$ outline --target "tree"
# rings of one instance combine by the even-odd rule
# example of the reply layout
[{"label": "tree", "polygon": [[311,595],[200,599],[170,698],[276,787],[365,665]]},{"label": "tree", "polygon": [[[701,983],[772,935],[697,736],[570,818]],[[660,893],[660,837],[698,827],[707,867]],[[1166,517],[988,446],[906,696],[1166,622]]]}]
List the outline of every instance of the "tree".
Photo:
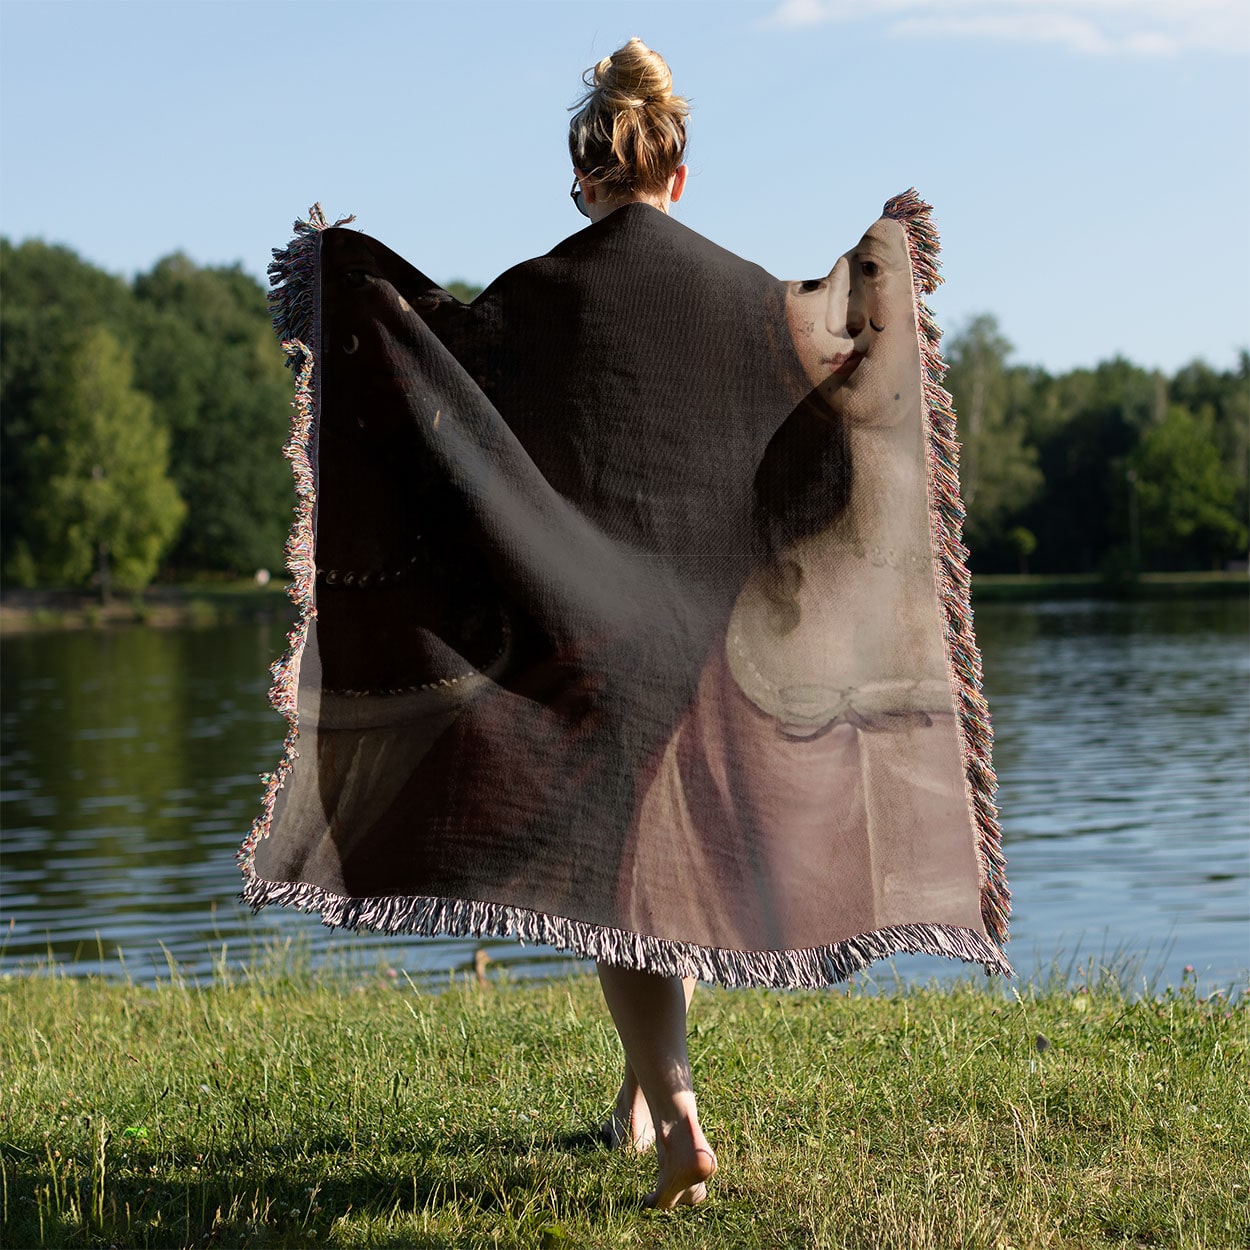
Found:
[{"label": "tree", "polygon": [[280,566],[293,500],[289,468],[279,453],[288,433],[292,384],[272,330],[263,288],[239,268],[201,268],[179,253],[164,259],[135,281],[136,315],[142,330],[136,349],[136,383],[154,398],[158,420],[170,431],[170,473],[188,506],[188,521],[170,558],[177,567],[240,573]]},{"label": "tree", "polygon": [[1243,553],[1248,532],[1237,510],[1238,481],[1234,469],[1227,464],[1213,438],[1211,417],[1196,416],[1182,406],[1170,405],[1163,420],[1147,431],[1132,459],[1139,505],[1142,546],[1166,563],[1181,567],[1220,565],[1227,557]]},{"label": "tree", "polygon": [[962,446],[960,464],[961,492],[967,511],[965,534],[973,550],[999,542],[1007,520],[1017,515],[1039,491],[1043,480],[1037,465],[1037,450],[1028,443],[1024,413],[1031,391],[1028,370],[1007,367],[1007,359],[1013,350],[992,316],[975,317],[962,332],[952,338],[947,349],[949,367],[945,383],[954,399]]},{"label": "tree", "polygon": [[[29,582],[30,545],[25,532],[39,478],[30,456],[39,432],[33,406],[48,385],[70,345],[92,326],[106,325],[122,343],[130,341],[133,314],[131,293],[125,282],[88,264],[69,249],[32,240],[15,247],[6,239],[0,239],[0,285],[4,291],[0,309],[0,564],[7,575]],[[20,547],[25,553],[19,570],[14,564]]]},{"label": "tree", "polygon": [[131,591],[143,588],[154,575],[160,559],[181,524],[186,510],[167,474],[168,436],[154,421],[152,400],[134,388],[132,358],[109,330],[95,326],[66,348],[35,399],[32,412],[38,433],[30,450],[31,465],[36,468],[25,540],[17,562],[30,579],[84,584],[96,577],[102,597],[107,600],[114,585]]},{"label": "tree", "polygon": [[1237,368],[1219,373],[1197,360],[1180,370],[1169,385],[1169,396],[1172,402],[1183,406],[1202,420],[1210,422],[1210,432],[1223,462],[1237,481],[1236,514],[1244,520],[1250,513],[1250,352],[1243,349],[1239,354]]},{"label": "tree", "polygon": [[1022,526],[1016,526],[1011,529],[1006,537],[1008,543],[1017,554],[1019,561],[1019,572],[1023,575],[1028,574],[1028,560],[1036,549],[1037,543],[1035,535],[1029,530]]},{"label": "tree", "polygon": [[1050,380],[1036,402],[1034,429],[1038,431],[1040,464],[1046,487],[1019,520],[1037,536],[1039,553],[1048,571],[1093,572],[1104,568],[1114,552],[1122,562],[1131,544],[1131,496],[1126,474],[1130,456],[1150,422],[1161,417],[1166,398],[1165,379],[1119,358],[1099,364],[1095,370],[1080,369]]},{"label": "tree", "polygon": [[479,285],[469,283],[462,279],[453,279],[446,284],[445,288],[450,294],[463,303],[471,303],[484,289]]}]

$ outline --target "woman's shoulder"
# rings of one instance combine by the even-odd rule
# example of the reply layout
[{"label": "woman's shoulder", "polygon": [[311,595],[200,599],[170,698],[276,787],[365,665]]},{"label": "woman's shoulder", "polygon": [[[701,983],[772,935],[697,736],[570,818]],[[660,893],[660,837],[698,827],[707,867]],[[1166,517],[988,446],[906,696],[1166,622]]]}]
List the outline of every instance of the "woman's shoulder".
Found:
[{"label": "woman's shoulder", "polygon": [[783,285],[760,266],[750,263],[647,204],[629,204],[561,242],[546,254],[505,271],[476,300],[471,314],[477,327],[492,326],[500,341],[569,345],[593,345],[597,352],[610,343],[619,361],[629,355],[656,362],[656,342],[662,343],[665,358],[680,361],[687,372],[691,358],[715,359],[717,375],[737,377],[756,368],[756,360],[781,358],[788,366],[792,355],[784,322]]},{"label": "woman's shoulder", "polygon": [[636,263],[644,263],[650,256],[660,263],[722,271],[726,275],[737,274],[771,282],[776,281],[766,270],[714,242],[677,219],[648,204],[640,202],[624,205],[605,218],[569,236],[539,260],[556,262],[569,261],[583,262],[628,251]]}]

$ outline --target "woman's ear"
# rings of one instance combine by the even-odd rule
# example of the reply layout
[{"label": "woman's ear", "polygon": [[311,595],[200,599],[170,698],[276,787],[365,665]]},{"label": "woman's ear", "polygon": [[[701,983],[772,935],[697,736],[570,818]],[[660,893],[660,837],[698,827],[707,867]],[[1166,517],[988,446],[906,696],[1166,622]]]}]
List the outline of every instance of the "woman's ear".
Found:
[{"label": "woman's ear", "polygon": [[680,200],[685,188],[688,171],[688,165],[682,164],[677,168],[672,177],[669,196],[671,202],[676,202]]}]

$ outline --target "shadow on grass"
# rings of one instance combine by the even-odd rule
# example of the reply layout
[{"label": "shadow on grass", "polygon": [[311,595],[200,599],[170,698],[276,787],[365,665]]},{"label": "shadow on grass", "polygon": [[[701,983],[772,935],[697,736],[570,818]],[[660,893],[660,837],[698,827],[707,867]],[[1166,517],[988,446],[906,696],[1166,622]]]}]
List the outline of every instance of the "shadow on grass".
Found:
[{"label": "shadow on grass", "polygon": [[492,1217],[537,1245],[553,1211],[536,1209],[533,1196],[555,1189],[575,1195],[578,1212],[593,1220],[623,1208],[585,1179],[584,1155],[600,1153],[606,1170],[617,1159],[591,1131],[522,1134],[485,1128],[443,1132],[414,1139],[360,1145],[338,1134],[307,1138],[280,1147],[257,1142],[251,1148],[214,1150],[193,1166],[181,1144],[169,1152],[132,1152],[127,1161],[108,1159],[105,1174],[67,1162],[37,1159],[24,1152],[1,1150],[8,1193],[7,1245],[186,1247],[302,1246],[325,1243],[341,1220],[366,1230],[369,1246],[445,1247],[464,1243],[417,1230],[422,1214],[437,1217],[451,1211],[464,1218]]}]

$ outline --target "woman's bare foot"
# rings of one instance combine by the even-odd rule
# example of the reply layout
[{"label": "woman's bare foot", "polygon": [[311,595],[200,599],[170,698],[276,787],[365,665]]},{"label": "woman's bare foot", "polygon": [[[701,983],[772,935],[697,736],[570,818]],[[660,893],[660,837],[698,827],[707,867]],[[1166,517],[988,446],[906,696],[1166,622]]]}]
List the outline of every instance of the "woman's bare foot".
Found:
[{"label": "woman's bare foot", "polygon": [[649,1107],[631,1068],[627,1067],[626,1075],[609,1118],[600,1131],[602,1140],[609,1148],[632,1150],[642,1153],[651,1148],[655,1141],[655,1132]]},{"label": "woman's bare foot", "polygon": [[707,1199],[706,1183],[717,1170],[717,1160],[696,1119],[683,1120],[665,1128],[655,1139],[660,1168],[657,1186],[644,1200],[644,1206],[659,1209],[697,1205]]},{"label": "woman's bare foot", "polygon": [[717,1161],[700,1127],[686,1041],[686,1015],[694,981],[599,963],[598,972],[604,996],[623,1045],[628,1065],[618,1109],[635,1125],[633,1109],[636,1101],[630,1075],[642,1089],[655,1132],[659,1174],[656,1188],[644,1199],[644,1205],[665,1210],[680,1205],[696,1205],[706,1199],[706,1181],[716,1172]]}]

